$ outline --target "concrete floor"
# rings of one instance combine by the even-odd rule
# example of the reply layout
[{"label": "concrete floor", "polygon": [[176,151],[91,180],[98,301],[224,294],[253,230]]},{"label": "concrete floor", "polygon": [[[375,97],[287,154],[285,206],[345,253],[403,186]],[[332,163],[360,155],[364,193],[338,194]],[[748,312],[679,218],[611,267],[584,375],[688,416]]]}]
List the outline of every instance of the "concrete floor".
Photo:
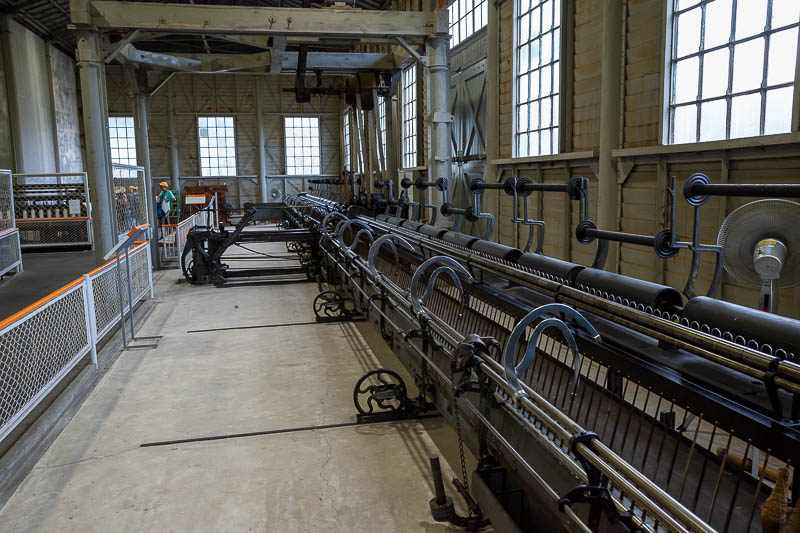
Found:
[{"label": "concrete floor", "polygon": [[94,251],[53,252],[35,252],[23,253],[23,272],[18,274],[6,274],[0,282],[0,320],[5,318],[24,308],[93,269],[97,264]]},{"label": "concrete floor", "polygon": [[[354,422],[353,384],[366,370],[382,366],[399,367],[397,361],[365,324],[327,324],[219,329],[312,322],[311,301],[318,291],[314,283],[227,288],[193,287],[177,282],[179,275],[175,270],[156,274],[158,304],[141,329],[140,335],[164,335],[158,349],[125,352],[0,512],[0,531],[449,531],[450,527],[432,522],[427,506],[433,492],[427,457],[443,448],[445,456],[456,461],[454,434],[441,419],[304,430],[145,447],[141,444]],[[452,478],[452,470],[445,459],[445,478]],[[269,251],[283,251],[280,244]]]}]

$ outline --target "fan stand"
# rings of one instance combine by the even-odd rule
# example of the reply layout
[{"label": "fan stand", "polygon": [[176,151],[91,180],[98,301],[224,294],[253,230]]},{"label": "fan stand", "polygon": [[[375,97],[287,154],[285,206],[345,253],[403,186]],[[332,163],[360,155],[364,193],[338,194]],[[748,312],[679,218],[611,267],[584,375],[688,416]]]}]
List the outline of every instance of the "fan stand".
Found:
[{"label": "fan stand", "polygon": [[800,231],[800,204],[782,199],[764,199],[745,204],[730,213],[723,222],[718,233],[717,244],[724,250],[724,267],[730,276],[744,285],[759,290],[758,309],[765,312],[778,313],[779,290],[800,286]]},{"label": "fan stand", "polygon": [[762,239],[757,243],[753,256],[754,267],[761,280],[761,284],[759,300],[759,308],[764,311],[777,314],[779,301],[778,288],[778,282],[783,264],[787,254],[787,249],[784,243],[776,239]]}]

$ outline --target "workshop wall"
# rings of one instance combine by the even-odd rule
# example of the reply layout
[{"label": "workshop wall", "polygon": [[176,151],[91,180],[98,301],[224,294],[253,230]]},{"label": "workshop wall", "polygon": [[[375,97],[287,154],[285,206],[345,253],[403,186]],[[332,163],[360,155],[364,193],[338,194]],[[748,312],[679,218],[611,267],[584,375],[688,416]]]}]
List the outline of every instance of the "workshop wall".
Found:
[{"label": "workshop wall", "polygon": [[9,17],[4,17],[1,23],[3,32],[0,60],[0,123],[4,125],[0,132],[0,167],[28,173],[76,172],[84,170],[79,128],[78,97],[76,66],[73,59]]},{"label": "workshop wall", "polygon": [[[624,72],[620,75],[619,94],[622,104],[619,148],[640,150],[621,153],[617,156],[619,212],[617,227],[603,228],[652,235],[668,225],[670,205],[667,190],[673,175],[677,181],[678,232],[683,240],[691,239],[693,212],[680,193],[684,180],[695,171],[705,173],[716,183],[800,182],[800,150],[796,142],[767,138],[755,148],[752,141],[731,140],[719,143],[711,149],[694,150],[690,144],[677,150],[665,150],[659,139],[662,112],[663,40],[666,29],[662,0],[628,0],[623,3],[622,55]],[[501,180],[509,176],[528,177],[536,181],[561,183],[578,174],[590,179],[590,214],[595,221],[597,216],[597,173],[600,131],[603,0],[574,0],[571,15],[566,1],[563,5],[562,36],[573,35],[571,57],[561,57],[569,71],[562,78],[562,101],[571,108],[561,126],[566,136],[562,152],[594,152],[590,157],[567,161],[563,154],[531,160],[512,160],[498,165],[497,172]],[[578,218],[577,204],[556,193],[544,193],[530,203],[531,217],[546,220],[545,254],[587,265],[592,263],[596,245],[580,245],[573,235]],[[499,121],[498,158],[512,159],[514,105],[513,101],[514,3],[506,0],[497,4],[499,17],[499,109],[486,111]],[[682,290],[688,277],[692,258],[687,250],[668,260],[659,259],[650,249],[624,244],[607,260],[606,269],[647,280],[668,284]],[[524,247],[529,231],[511,222],[513,207],[511,198],[501,193],[496,204],[484,203],[484,207],[497,216],[497,239],[500,243]],[[703,243],[716,243],[717,232],[726,215],[749,200],[712,198],[702,210],[701,239]],[[727,300],[751,307],[757,301],[757,289],[747,287],[724,274],[721,294]],[[712,254],[702,254],[696,292],[703,295],[712,279],[715,261]],[[800,317],[800,289],[786,289],[781,296],[782,314]],[[463,66],[458,48],[451,60],[453,70]]]},{"label": "workshop wall", "polygon": [[[172,77],[150,100],[150,151],[152,175],[159,178],[169,176],[169,133],[167,116],[171,91],[177,125],[176,133],[181,181],[182,185],[197,183],[200,172],[198,156],[197,116],[234,115],[238,178],[202,178],[203,184],[226,183],[229,188],[229,202],[235,205],[257,200],[256,172],[258,164],[255,89],[256,75],[246,74],[205,75],[180,73]],[[320,118],[320,136],[323,174],[340,174],[340,100],[338,96],[312,96],[311,103],[297,104],[293,93],[284,91],[294,87],[294,77],[265,75],[263,110],[267,161],[268,191],[277,186],[282,191],[282,177],[271,177],[285,175],[284,134],[284,116],[312,116]],[[135,102],[130,94],[125,76],[120,68],[112,67],[107,69],[107,83],[109,116],[133,115]],[[287,188],[287,192],[302,190],[302,184],[291,178],[292,185]],[[155,86],[162,77],[152,75],[150,84]]]}]

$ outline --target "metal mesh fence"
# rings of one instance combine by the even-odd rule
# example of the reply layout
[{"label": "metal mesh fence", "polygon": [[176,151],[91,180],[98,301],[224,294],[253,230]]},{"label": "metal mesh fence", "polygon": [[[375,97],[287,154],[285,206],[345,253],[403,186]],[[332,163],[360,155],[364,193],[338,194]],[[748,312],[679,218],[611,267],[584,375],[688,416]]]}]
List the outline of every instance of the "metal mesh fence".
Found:
[{"label": "metal mesh fence", "polygon": [[146,201],[147,196],[145,189],[144,168],[116,163],[112,165],[114,189],[114,207],[118,233],[120,236],[126,234],[133,228],[148,221],[148,207]]},{"label": "metal mesh fence", "polygon": [[[111,262],[48,296],[19,313],[0,322],[0,442],[4,439],[65,376],[91,351],[94,362],[96,342],[120,322],[120,293],[116,262]],[[128,259],[121,259],[122,300],[127,318],[128,292],[126,261],[130,261],[131,293],[134,304],[151,291],[152,282],[149,258],[149,242],[132,249]]]},{"label": "metal mesh fence", "polygon": [[92,243],[91,218],[87,176],[85,173],[61,173],[57,174],[13,174],[14,212],[22,246],[28,248],[84,245],[88,247]]},{"label": "metal mesh fence", "polygon": [[19,243],[19,232],[15,229],[7,229],[5,230],[0,230],[0,276],[15,268],[21,271],[21,255]]},{"label": "metal mesh fence", "polygon": [[6,170],[0,170],[0,277],[14,268],[18,271],[22,271],[22,265],[19,236],[15,223],[13,188],[13,184],[11,172]]},{"label": "metal mesh fence", "polygon": [[0,429],[0,439],[9,431],[10,422],[24,415],[31,407],[31,403],[45,394],[90,348],[88,332],[85,323],[86,315],[84,305],[84,285],[80,283],[29,315],[19,323],[0,331]]},{"label": "metal mesh fence", "polygon": [[10,171],[0,170],[0,233],[4,230],[15,228],[14,205],[12,179]]},{"label": "metal mesh fence", "polygon": [[[95,321],[98,337],[101,337],[119,321],[120,314],[119,293],[119,281],[117,277],[118,264],[112,263],[104,269],[91,276],[95,314]],[[131,253],[130,259],[131,279],[131,293],[135,302],[142,298],[149,289],[149,276],[147,266],[147,250],[143,247]],[[121,264],[122,304],[127,313],[128,301],[128,291],[126,265],[127,259],[123,258]]]}]

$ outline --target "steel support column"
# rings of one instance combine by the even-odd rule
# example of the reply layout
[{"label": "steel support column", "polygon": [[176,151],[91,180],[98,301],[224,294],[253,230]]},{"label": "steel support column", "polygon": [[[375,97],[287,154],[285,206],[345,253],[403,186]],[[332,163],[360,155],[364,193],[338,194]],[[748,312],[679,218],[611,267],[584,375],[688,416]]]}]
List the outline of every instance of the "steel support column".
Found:
[{"label": "steel support column", "polygon": [[[428,180],[437,180],[444,177],[452,187],[451,172],[451,142],[450,133],[452,118],[450,111],[450,87],[448,55],[449,51],[449,34],[437,33],[427,40],[426,46],[429,64],[427,80],[429,89],[429,114],[427,118],[430,125],[429,132],[429,163],[428,167],[431,173]],[[434,205],[441,206],[442,200],[442,193],[430,187],[431,194],[430,199]]]},{"label": "steel support column", "polygon": [[[488,3],[486,88],[487,92],[486,109],[486,162],[485,178],[487,183],[495,182],[497,178],[497,166],[493,163],[499,156],[499,142],[500,128],[499,123],[500,109],[499,83],[494,82],[500,79],[499,65],[500,27],[500,6],[495,2]],[[499,218],[498,191],[494,190],[486,190],[483,196],[483,208]],[[492,239],[497,240],[498,225],[494,227]],[[479,235],[484,231],[481,226]]]},{"label": "steel support column", "polygon": [[147,92],[146,73],[139,71],[137,84],[134,88],[136,104],[136,114],[134,118],[136,142],[137,164],[144,168],[144,187],[140,192],[147,207],[148,221],[152,230],[150,243],[151,255],[154,269],[160,269],[159,231],[156,218],[156,211],[153,191],[149,147],[148,117],[149,97]]},{"label": "steel support column", "polygon": [[385,97],[386,121],[386,151],[385,155],[386,167],[386,177],[394,182],[394,188],[395,194],[398,194],[398,189],[397,171],[399,166],[397,158],[399,142],[396,135],[396,127],[397,117],[396,110],[395,95],[389,94]]},{"label": "steel support column", "polygon": [[264,97],[264,80],[263,76],[256,77],[255,86],[257,141],[257,158],[258,165],[257,170],[258,174],[257,178],[258,194],[259,203],[265,203],[268,201],[267,196],[267,182],[266,180],[267,168],[265,146],[264,123],[263,101]]},{"label": "steel support column", "polygon": [[[622,63],[622,42],[620,38],[623,12],[621,0],[611,0],[603,3],[602,57],[601,69],[602,73],[601,84],[601,121],[599,158],[598,217],[599,228],[610,230],[618,230],[618,196],[617,169],[611,152],[619,147],[621,120],[620,84]],[[614,271],[618,269],[616,248],[618,243],[610,243],[608,258],[613,258],[607,269]]]},{"label": "steel support column", "polygon": [[114,208],[114,196],[108,135],[108,122],[104,63],[100,53],[101,41],[99,34],[91,31],[79,31],[78,36],[76,53],[80,76],[86,150],[86,167],[88,175],[92,208],[92,222],[95,250],[98,262],[102,262],[102,256],[116,244],[117,227]]},{"label": "steel support column", "polygon": [[178,146],[177,118],[175,107],[175,98],[174,79],[169,82],[167,89],[168,102],[167,115],[168,136],[169,148],[169,166],[171,189],[174,190],[176,195],[180,198],[180,170]]}]

